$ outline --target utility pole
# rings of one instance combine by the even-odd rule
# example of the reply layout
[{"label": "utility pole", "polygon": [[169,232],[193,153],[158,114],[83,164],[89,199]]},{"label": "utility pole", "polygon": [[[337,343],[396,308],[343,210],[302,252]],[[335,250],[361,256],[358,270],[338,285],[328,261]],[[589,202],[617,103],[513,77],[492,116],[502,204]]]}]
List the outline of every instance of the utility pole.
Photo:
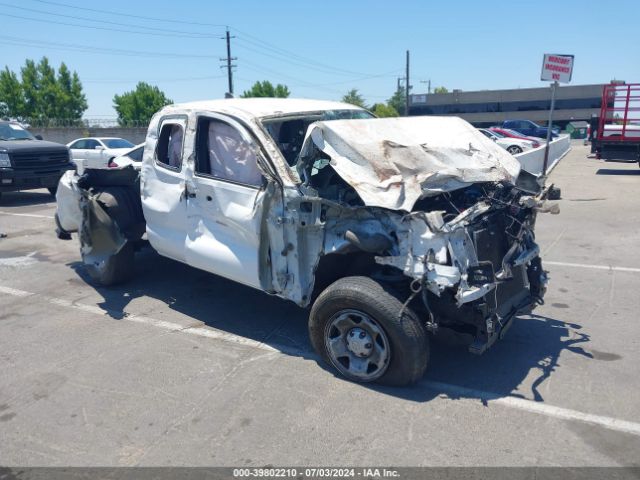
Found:
[{"label": "utility pole", "polygon": [[232,60],[237,60],[237,57],[231,57],[231,43],[230,39],[235,37],[231,36],[229,30],[227,26],[226,33],[226,42],[227,58],[221,58],[219,61],[226,62],[226,66],[222,66],[221,68],[226,68],[228,75],[228,96],[233,96],[233,68],[237,66],[232,64]]},{"label": "utility pole", "polygon": [[409,94],[411,86],[410,85],[410,54],[408,49],[406,52],[406,73],[405,77],[406,81],[405,92],[405,116],[409,116]]}]

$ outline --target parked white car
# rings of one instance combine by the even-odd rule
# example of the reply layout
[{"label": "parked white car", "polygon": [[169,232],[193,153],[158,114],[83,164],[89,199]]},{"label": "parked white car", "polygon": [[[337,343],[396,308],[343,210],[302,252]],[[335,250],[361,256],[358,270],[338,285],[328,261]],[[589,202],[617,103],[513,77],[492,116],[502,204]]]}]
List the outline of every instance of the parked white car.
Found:
[{"label": "parked white car", "polygon": [[127,152],[135,145],[125,139],[113,137],[90,137],[75,140],[66,145],[70,150],[73,161],[76,163],[78,173],[82,174],[86,168],[99,169],[107,169],[110,160]]},{"label": "parked white car", "polygon": [[130,166],[139,171],[141,168],[142,161],[142,157],[144,152],[144,142],[135,146],[127,151],[123,154],[114,158],[109,162],[108,167],[110,168],[121,169]]},{"label": "parked white car", "polygon": [[483,134],[494,141],[503,148],[513,155],[515,155],[534,148],[534,144],[532,141],[503,136],[495,132],[485,129],[477,129]]}]

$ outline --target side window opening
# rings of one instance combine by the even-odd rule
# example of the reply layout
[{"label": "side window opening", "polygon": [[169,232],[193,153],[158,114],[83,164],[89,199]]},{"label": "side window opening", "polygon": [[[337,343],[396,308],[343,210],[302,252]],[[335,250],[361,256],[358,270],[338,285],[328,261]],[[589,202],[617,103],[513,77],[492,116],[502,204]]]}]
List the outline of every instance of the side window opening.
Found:
[{"label": "side window opening", "polygon": [[263,184],[263,176],[257,165],[256,152],[251,143],[247,141],[237,129],[229,124],[215,119],[203,118],[198,121],[196,153],[196,174],[205,175],[220,179],[258,187]]},{"label": "side window opening", "polygon": [[157,161],[165,166],[178,170],[181,168],[182,160],[183,140],[184,134],[182,125],[171,123],[166,123],[162,125],[156,148],[156,157]]}]

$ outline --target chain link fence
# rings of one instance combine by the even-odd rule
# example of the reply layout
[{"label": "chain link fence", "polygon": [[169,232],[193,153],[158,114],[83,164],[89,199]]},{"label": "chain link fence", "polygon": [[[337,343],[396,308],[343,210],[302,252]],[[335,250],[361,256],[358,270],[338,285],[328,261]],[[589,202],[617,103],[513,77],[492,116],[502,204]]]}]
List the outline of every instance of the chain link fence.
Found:
[{"label": "chain link fence", "polygon": [[53,118],[36,118],[14,119],[4,119],[17,121],[22,124],[25,128],[116,128],[120,127],[127,128],[148,128],[148,122],[144,121],[122,121],[114,117],[107,117],[103,118],[91,118],[75,119]]}]

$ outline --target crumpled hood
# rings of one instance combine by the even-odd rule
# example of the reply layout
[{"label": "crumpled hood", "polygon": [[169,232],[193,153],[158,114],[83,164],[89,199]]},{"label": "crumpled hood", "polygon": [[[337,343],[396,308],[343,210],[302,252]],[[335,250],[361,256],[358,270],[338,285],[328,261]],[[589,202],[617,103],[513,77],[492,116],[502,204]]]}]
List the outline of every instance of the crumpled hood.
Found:
[{"label": "crumpled hood", "polygon": [[430,117],[420,117],[348,120],[337,120],[313,123],[309,128],[300,156],[302,169],[309,168],[308,162],[319,149],[331,158],[331,165],[342,178],[353,187],[366,205],[398,210],[410,211],[418,199],[461,188],[477,182],[507,181],[514,184],[520,170],[520,164],[514,157],[486,137],[467,122],[457,117]]}]

